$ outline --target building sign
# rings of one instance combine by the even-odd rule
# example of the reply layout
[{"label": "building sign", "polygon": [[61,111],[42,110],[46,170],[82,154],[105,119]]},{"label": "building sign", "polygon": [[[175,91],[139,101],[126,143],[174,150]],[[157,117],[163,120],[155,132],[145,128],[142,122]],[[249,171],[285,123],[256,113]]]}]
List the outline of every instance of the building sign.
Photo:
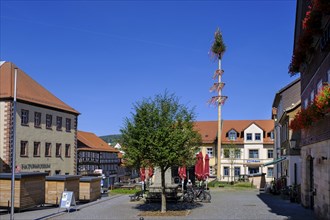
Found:
[{"label": "building sign", "polygon": [[261,161],[259,160],[247,160],[247,163],[259,163]]},{"label": "building sign", "polygon": [[21,167],[23,170],[26,169],[24,170],[29,169],[49,169],[51,168],[51,164],[21,164]]}]

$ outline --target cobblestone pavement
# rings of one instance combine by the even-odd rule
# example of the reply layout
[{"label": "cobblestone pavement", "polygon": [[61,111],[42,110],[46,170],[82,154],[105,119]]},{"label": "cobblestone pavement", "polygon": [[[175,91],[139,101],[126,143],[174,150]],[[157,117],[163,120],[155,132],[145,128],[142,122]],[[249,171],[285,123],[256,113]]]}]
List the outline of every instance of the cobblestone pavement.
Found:
[{"label": "cobblestone pavement", "polygon": [[[215,189],[211,190],[212,199],[211,203],[197,203],[194,205],[187,205],[180,202],[176,203],[168,203],[167,210],[180,209],[186,209],[190,210],[189,214],[185,216],[143,216],[144,220],[153,219],[248,219],[263,219],[267,220],[288,219],[293,220],[308,219],[316,219],[313,212],[311,210],[303,208],[300,204],[292,203],[277,196],[272,195],[254,190],[238,190]],[[126,194],[121,196],[114,196],[103,198],[98,201],[77,206],[78,211],[67,212],[62,209],[59,213],[57,208],[43,209],[21,212],[14,215],[15,219],[122,219],[137,220],[142,219],[139,215],[144,213],[144,211],[161,209],[159,203],[144,204],[144,201],[130,202],[129,198]],[[1,214],[0,219],[10,219],[8,214]]]}]

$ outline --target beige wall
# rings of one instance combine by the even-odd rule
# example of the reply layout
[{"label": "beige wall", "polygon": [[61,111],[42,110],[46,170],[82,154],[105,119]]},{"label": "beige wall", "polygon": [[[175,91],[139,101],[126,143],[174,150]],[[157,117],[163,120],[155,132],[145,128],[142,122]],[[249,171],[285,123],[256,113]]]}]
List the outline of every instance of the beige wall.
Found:
[{"label": "beige wall", "polygon": [[[330,140],[325,140],[327,141],[320,142],[302,147],[301,151],[302,163],[302,175],[301,194],[302,202],[303,206],[307,207],[311,207],[311,196],[314,200],[314,208],[315,212],[320,218],[325,219],[330,219],[330,174],[329,170],[330,164]],[[311,176],[309,163],[310,163],[309,157],[313,158],[313,181],[315,194],[314,197],[310,189],[311,187]]]},{"label": "beige wall", "polygon": [[11,162],[9,160],[10,150],[9,146],[10,128],[9,126],[10,122],[11,102],[7,101],[1,101],[0,104],[0,172],[4,172],[4,171],[9,169],[9,166],[5,166]]},{"label": "beige wall", "polygon": [[[75,127],[76,120],[76,116],[73,114],[30,105],[22,103],[17,103],[16,126],[16,164],[20,166],[22,172],[32,171],[51,171],[50,175],[54,174],[56,170],[61,170],[60,174],[68,173],[72,175],[76,173],[76,131]],[[21,109],[29,110],[29,121],[28,126],[21,126]],[[28,141],[28,156],[24,157],[20,156],[20,151],[21,141]],[[34,112],[41,112],[41,128],[36,128],[34,125]],[[40,142],[40,157],[35,157],[33,154],[34,142]],[[46,114],[52,115],[52,129],[46,129]],[[56,117],[58,116],[62,117],[62,131],[56,131]],[[45,157],[45,143],[47,142],[51,143],[51,157]],[[65,126],[66,117],[71,119],[71,131],[67,133]],[[56,157],[55,152],[57,143],[61,143],[61,157]],[[65,157],[65,144],[70,144],[70,157]]]}]

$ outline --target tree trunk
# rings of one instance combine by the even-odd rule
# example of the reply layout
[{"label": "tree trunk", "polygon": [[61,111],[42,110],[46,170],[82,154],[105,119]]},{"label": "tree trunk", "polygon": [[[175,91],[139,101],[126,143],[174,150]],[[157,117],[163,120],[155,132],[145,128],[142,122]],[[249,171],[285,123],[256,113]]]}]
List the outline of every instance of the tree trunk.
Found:
[{"label": "tree trunk", "polygon": [[161,195],[161,213],[165,213],[166,211],[166,199],[165,184],[165,170],[163,169],[161,169],[161,186],[162,190]]}]

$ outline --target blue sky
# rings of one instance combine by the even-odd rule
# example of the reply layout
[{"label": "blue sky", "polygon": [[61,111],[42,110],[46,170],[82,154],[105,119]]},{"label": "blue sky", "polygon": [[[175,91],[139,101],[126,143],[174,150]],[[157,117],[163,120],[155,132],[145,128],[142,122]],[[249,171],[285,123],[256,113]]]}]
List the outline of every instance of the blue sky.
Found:
[{"label": "blue sky", "polygon": [[116,134],[120,132],[125,117],[130,117],[134,103],[167,91],[179,97],[181,103],[195,109],[197,120],[217,120],[217,108],[206,103],[215,93],[208,92],[214,81],[212,77],[218,63],[212,61],[208,54],[215,30],[220,26],[227,49],[221,65],[225,71],[222,80],[226,83],[222,94],[229,97],[223,107],[222,115],[224,120],[270,119],[272,105],[276,92],[296,78],[288,75],[288,67],[292,55],[296,1],[292,0],[220,1],[96,1],[39,1],[17,1],[1,0],[0,60],[11,61],[59,98],[80,112],[78,129],[99,135]]}]

